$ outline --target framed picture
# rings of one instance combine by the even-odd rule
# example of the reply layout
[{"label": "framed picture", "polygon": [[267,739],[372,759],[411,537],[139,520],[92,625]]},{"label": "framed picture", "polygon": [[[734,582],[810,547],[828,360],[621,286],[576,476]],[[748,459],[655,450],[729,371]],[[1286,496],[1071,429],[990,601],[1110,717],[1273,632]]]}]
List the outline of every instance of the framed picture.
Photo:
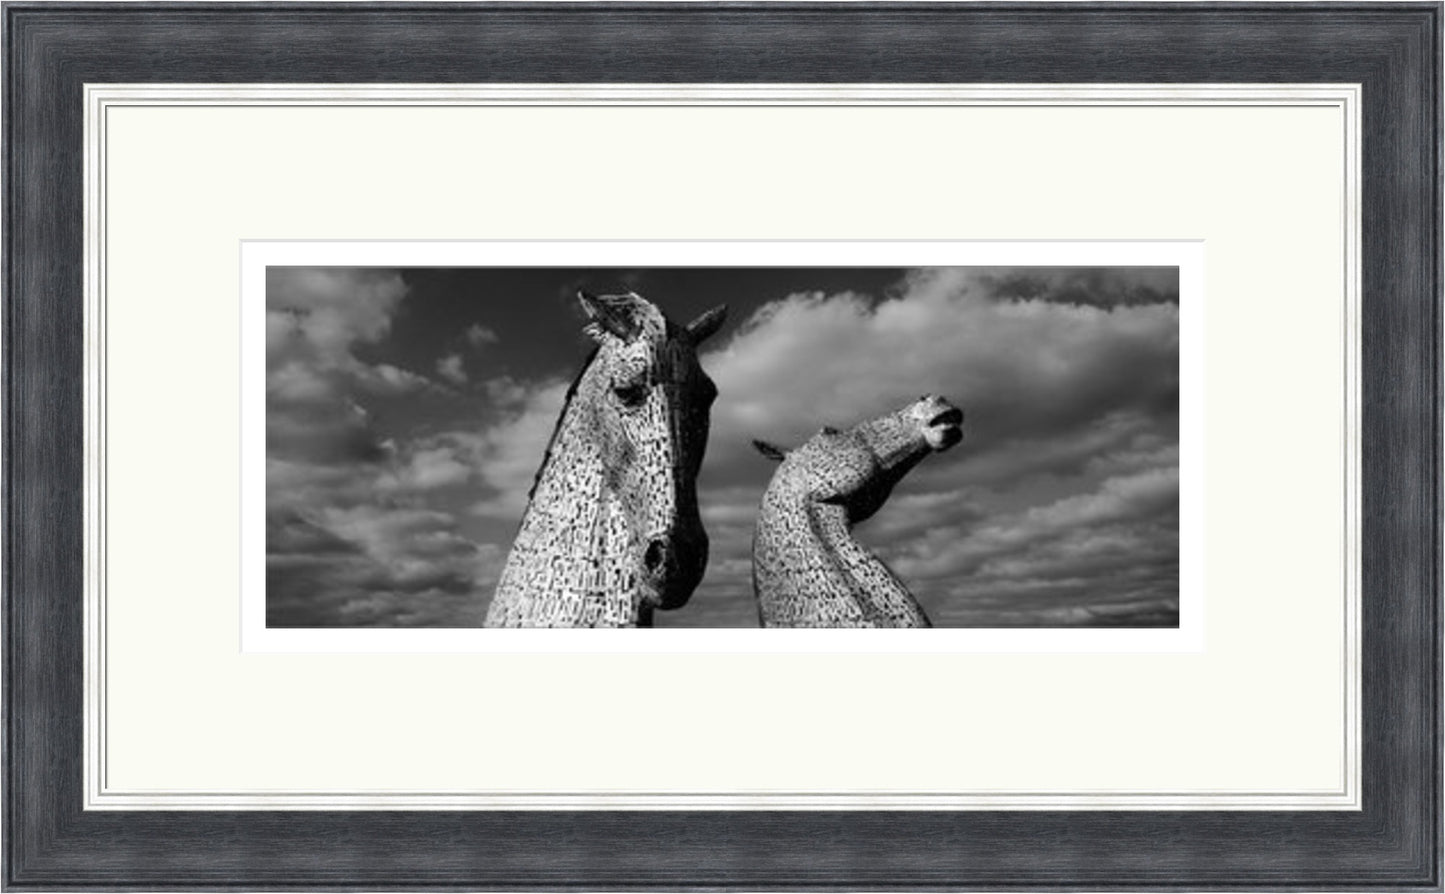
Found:
[{"label": "framed picture", "polygon": [[13,889],[1441,889],[1439,454],[1441,4],[923,4],[5,4],[6,281],[5,884]]}]

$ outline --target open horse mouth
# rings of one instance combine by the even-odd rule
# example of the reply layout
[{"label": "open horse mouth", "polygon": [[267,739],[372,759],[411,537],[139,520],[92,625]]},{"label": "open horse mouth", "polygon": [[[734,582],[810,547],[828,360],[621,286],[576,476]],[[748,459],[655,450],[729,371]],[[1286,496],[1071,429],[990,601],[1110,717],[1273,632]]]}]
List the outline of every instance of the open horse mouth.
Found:
[{"label": "open horse mouth", "polygon": [[925,437],[933,451],[941,452],[950,448],[962,440],[963,411],[955,407],[950,407],[930,418],[924,427]]}]

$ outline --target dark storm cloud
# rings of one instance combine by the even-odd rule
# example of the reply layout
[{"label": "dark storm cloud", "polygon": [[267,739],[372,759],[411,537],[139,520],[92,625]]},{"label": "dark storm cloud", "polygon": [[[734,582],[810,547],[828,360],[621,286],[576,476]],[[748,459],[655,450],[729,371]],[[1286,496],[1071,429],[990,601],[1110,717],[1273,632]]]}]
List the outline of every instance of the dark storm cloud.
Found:
[{"label": "dark storm cloud", "polygon": [[[378,428],[368,402],[442,391],[424,375],[375,358],[362,360],[360,353],[385,341],[408,290],[396,270],[269,268],[267,278],[267,623],[272,626],[354,626],[471,625],[480,621],[474,605],[477,589],[496,577],[498,547],[465,539],[452,512],[426,506],[427,495],[444,487],[464,484],[473,472],[465,447],[437,437],[389,438]],[[438,363],[440,373],[455,383],[466,379],[458,364]]]},{"label": "dark storm cloud", "polygon": [[458,534],[456,519],[448,512],[412,507],[383,495],[379,489],[364,489],[354,496],[367,502],[354,502],[345,491],[325,491],[319,499],[279,501],[275,510],[268,508],[267,615],[270,626],[475,626],[481,619],[477,590],[494,582],[502,559],[497,545],[479,545]]},{"label": "dark storm cloud", "polygon": [[403,393],[427,385],[425,378],[392,365],[362,363],[353,352],[357,346],[383,338],[406,289],[393,271],[272,267],[267,270],[267,456],[272,458],[338,462],[380,459],[380,448],[359,398],[369,394]]},{"label": "dark storm cloud", "polygon": [[1179,299],[1178,268],[1058,268],[1003,269],[981,273],[980,277],[998,298],[1004,299],[1037,300],[1053,303],[1086,305],[1106,308],[1166,303],[1177,304]]},{"label": "dark storm cloud", "polygon": [[452,621],[473,591],[476,566],[484,560],[477,547],[453,535],[444,517],[424,512],[390,510],[379,508],[322,509],[319,522],[308,520],[296,509],[273,511],[267,517],[268,553],[268,625],[277,626],[401,626]]},{"label": "dark storm cloud", "polygon": [[269,478],[298,485],[298,491],[271,491],[267,511],[267,622],[276,627],[309,627],[320,625],[473,625],[482,616],[475,613],[478,590],[496,581],[501,557],[497,544],[477,544],[461,534],[454,514],[425,507],[425,492],[458,478],[448,458],[431,477],[402,462],[383,465],[376,475],[361,474],[357,469],[274,468]]},{"label": "dark storm cloud", "polygon": [[477,606],[474,576],[463,572],[434,572],[424,579],[396,579],[385,566],[362,556],[348,561],[322,560],[307,556],[269,556],[267,566],[267,625],[273,627],[478,627],[485,615]]},{"label": "dark storm cloud", "polygon": [[268,407],[267,432],[267,454],[276,458],[308,460],[313,462],[335,464],[375,462],[383,458],[384,452],[364,410],[357,405],[341,398],[333,401],[323,400],[301,404],[272,401]]},{"label": "dark storm cloud", "polygon": [[[1001,577],[1029,578],[1045,571],[1054,575],[1098,569],[1101,558],[1112,565],[1119,558],[1138,558],[1139,538],[1149,539],[1156,530],[1178,527],[1178,474],[1174,469],[1151,469],[1134,475],[1105,479],[1093,493],[1071,495],[1046,505],[1032,506],[1021,512],[936,526],[914,540],[889,544],[887,550],[901,571],[913,579],[949,579],[986,573]],[[1175,554],[1167,541],[1158,543],[1169,556]],[[1129,546],[1132,556],[1123,556],[1122,546]]]},{"label": "dark storm cloud", "polygon": [[295,511],[281,510],[267,513],[266,524],[268,551],[275,554],[316,556],[339,555],[353,555],[359,552],[356,546],[322,527],[308,521]]},{"label": "dark storm cloud", "polygon": [[896,298],[876,304],[857,295],[800,294],[767,305],[742,324],[731,343],[703,358],[723,394],[715,410],[712,449],[727,463],[742,462],[752,436],[795,445],[825,424],[844,426],[890,410],[926,391],[944,394],[965,408],[970,457],[997,450],[1023,461],[1048,446],[1065,461],[1077,461],[1056,448],[1060,437],[1091,440],[1089,455],[1098,455],[1102,438],[1122,443],[1157,424],[1170,424],[1178,390],[1178,307],[1167,303],[1105,310],[1099,307],[1001,298],[992,292],[989,278],[960,267],[916,272]]}]

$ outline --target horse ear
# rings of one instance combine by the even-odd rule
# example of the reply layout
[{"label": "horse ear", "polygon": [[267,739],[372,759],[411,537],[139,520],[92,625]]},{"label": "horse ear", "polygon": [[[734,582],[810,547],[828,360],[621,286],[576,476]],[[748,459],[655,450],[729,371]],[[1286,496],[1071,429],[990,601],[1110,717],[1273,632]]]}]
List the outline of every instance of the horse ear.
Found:
[{"label": "horse ear", "polygon": [[781,462],[785,457],[785,452],[781,449],[769,443],[758,440],[753,440],[752,444],[762,455],[774,461]]},{"label": "horse ear", "polygon": [[613,301],[579,290],[578,298],[590,322],[588,330],[596,338],[603,331],[609,332],[624,342],[629,341],[637,334],[638,327],[628,305]]},{"label": "horse ear", "polygon": [[700,315],[685,327],[691,340],[694,345],[699,345],[718,330],[726,319],[727,305],[718,305]]}]

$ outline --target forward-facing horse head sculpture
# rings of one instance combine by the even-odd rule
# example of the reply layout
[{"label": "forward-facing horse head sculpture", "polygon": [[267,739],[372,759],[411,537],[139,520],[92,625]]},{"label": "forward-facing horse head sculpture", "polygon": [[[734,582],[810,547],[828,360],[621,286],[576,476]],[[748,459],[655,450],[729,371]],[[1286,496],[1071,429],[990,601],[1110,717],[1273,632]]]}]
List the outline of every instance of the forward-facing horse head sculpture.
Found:
[{"label": "forward-facing horse head sculpture", "polygon": [[942,398],[928,394],[908,406],[843,432],[828,427],[789,453],[762,442],[753,442],[764,455],[782,462],[765,492],[754,535],[753,575],[761,622],[766,627],[931,627],[921,607],[889,568],[852,539],[851,527],[873,515],[886,501],[897,483],[929,453],[946,450],[961,440],[962,412]]},{"label": "forward-facing horse head sculpture", "polygon": [[722,325],[726,308],[714,308],[683,328],[674,324],[655,306],[634,293],[600,296],[578,293],[591,322],[586,329],[598,344],[570,389],[531,492],[527,509],[485,618],[487,627],[607,627],[650,626],[654,609],[673,609],[685,603],[703,576],[709,544],[698,513],[695,485],[708,437],[710,406],[718,391],[697,362],[696,347]]}]

